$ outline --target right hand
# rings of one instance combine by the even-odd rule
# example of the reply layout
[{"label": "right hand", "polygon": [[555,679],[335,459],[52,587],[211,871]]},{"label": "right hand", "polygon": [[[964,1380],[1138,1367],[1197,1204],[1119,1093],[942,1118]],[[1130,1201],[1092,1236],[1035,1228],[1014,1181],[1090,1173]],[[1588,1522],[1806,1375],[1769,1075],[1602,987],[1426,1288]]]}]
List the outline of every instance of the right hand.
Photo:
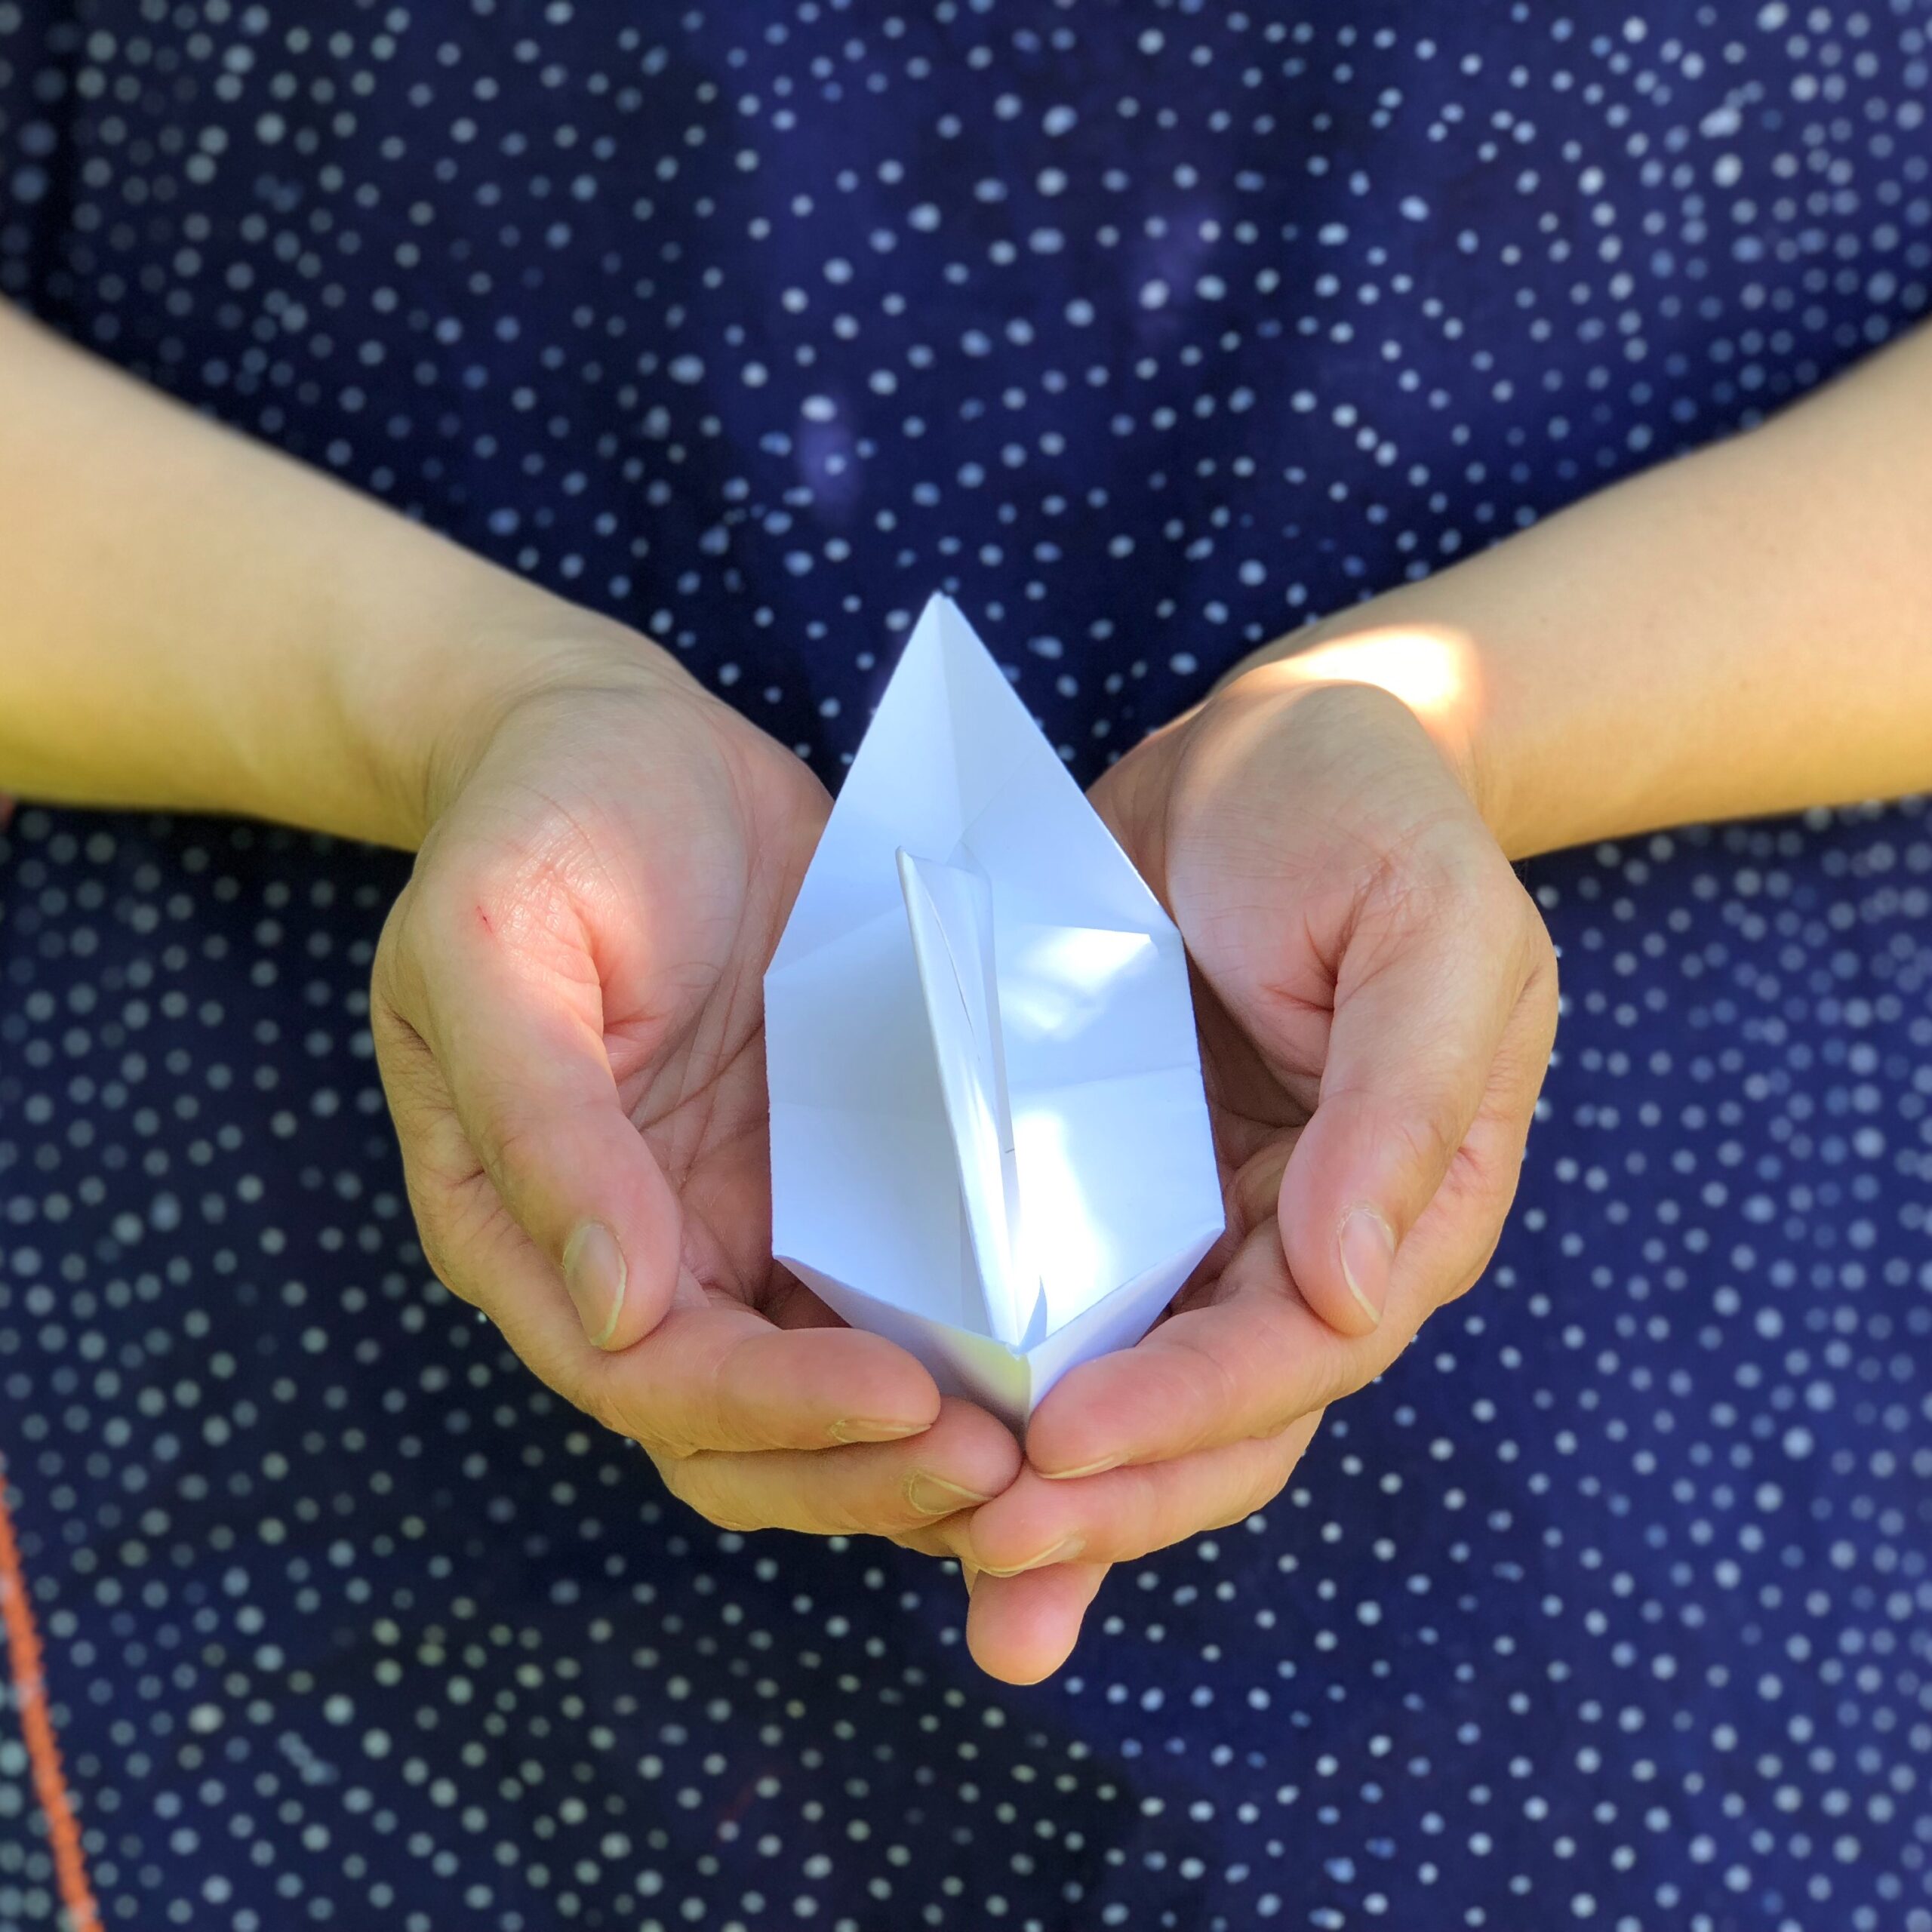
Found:
[{"label": "right hand", "polygon": [[799,759],[699,688],[657,649],[630,634],[588,626],[589,636],[529,641],[537,674],[448,758],[414,874],[387,920],[374,964],[371,1025],[426,1256],[443,1282],[488,1315],[521,1358],[558,1393],[648,1450],[671,1490],[720,1525],[908,1537],[930,1548],[933,1527],[1006,1487],[1020,1463],[1011,1434],[987,1413],[940,1395],[922,1366],[883,1338],[850,1329],[772,1260],[761,980],[829,810],[826,792]]},{"label": "right hand", "polygon": [[1326,1407],[1389,1369],[1432,1312],[1475,1284],[1494,1247],[1512,1195],[1558,1014],[1555,959],[1543,922],[1474,803],[1463,775],[1407,706],[1383,689],[1323,678],[1318,654],[1251,670],[1128,752],[1094,788],[1094,802],[1181,929],[1192,962],[1205,1088],[1228,1207],[1228,1232],[1162,1320],[1136,1346],[1078,1364],[1047,1395],[1030,1421],[1026,1472],[953,1540],[962,1561],[988,1573],[974,1589],[967,1635],[974,1657],[994,1675],[1030,1681],[1066,1657],[1106,1564],[1131,1560],[1261,1509],[1287,1481]]}]

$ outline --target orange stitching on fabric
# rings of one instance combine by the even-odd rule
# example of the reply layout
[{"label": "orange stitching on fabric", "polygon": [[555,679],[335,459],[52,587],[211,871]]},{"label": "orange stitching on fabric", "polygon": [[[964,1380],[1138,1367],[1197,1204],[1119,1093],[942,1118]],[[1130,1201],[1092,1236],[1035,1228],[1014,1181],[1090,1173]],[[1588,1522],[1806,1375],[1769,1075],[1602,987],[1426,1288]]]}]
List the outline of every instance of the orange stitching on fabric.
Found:
[{"label": "orange stitching on fabric", "polygon": [[47,1821],[59,1890],[72,1932],[99,1932],[100,1921],[86,1869],[84,1853],[61,1764],[58,1741],[48,1712],[39,1641],[7,1499],[4,1458],[0,1460],[0,1621],[6,1631],[14,1694],[37,1797]]}]

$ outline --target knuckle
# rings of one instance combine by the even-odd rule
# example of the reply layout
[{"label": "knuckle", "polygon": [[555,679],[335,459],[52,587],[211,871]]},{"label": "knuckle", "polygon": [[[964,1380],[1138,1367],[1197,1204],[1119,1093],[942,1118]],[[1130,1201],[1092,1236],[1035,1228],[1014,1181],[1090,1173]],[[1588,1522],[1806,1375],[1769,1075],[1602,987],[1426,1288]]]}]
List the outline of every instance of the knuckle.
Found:
[{"label": "knuckle", "polygon": [[1276,1456],[1271,1454],[1251,1474],[1224,1509],[1201,1526],[1204,1530],[1220,1530],[1238,1524],[1264,1509],[1280,1491],[1293,1470],[1292,1460],[1283,1468]]},{"label": "knuckle", "polygon": [[602,1364],[601,1360],[571,1392],[570,1398],[585,1414],[614,1435],[637,1442],[663,1470],[663,1461],[675,1453],[646,1427],[641,1427],[608,1375],[598,1371]]},{"label": "knuckle", "polygon": [[1463,1134],[1460,1109],[1457,1099],[1445,1091],[1418,1095],[1412,1106],[1374,1122],[1374,1137],[1393,1152],[1397,1165],[1409,1173],[1438,1176],[1444,1171],[1463,1143]]},{"label": "knuckle", "polygon": [[703,1463],[689,1457],[681,1459],[654,1453],[653,1457],[665,1486],[676,1498],[719,1529],[746,1534],[771,1526],[769,1518],[734,1484],[721,1483]]},{"label": "knuckle", "polygon": [[665,1426],[665,1420],[648,1391],[640,1391],[629,1378],[631,1364],[627,1355],[596,1354],[586,1365],[579,1386],[571,1392],[571,1399],[589,1415],[613,1433],[638,1444],[669,1481],[669,1470],[690,1463],[700,1453],[697,1445]]},{"label": "knuckle", "polygon": [[1383,1327],[1348,1348],[1323,1350],[1323,1358],[1311,1380],[1302,1417],[1287,1420],[1285,1426],[1320,1411],[1355,1393],[1372,1381],[1406,1346],[1409,1337],[1389,1336],[1386,1321]]},{"label": "knuckle", "polygon": [[440,1282],[453,1294],[475,1306],[478,1299],[466,1286],[462,1270],[457,1266],[450,1232],[435,1202],[429,1197],[405,1162],[405,1191],[415,1223],[418,1243],[426,1265]]},{"label": "knuckle", "polygon": [[1211,1446],[1218,1438],[1226,1418],[1241,1407],[1243,1392],[1229,1364],[1217,1352],[1198,1346],[1191,1335],[1177,1334],[1173,1339],[1175,1347],[1170,1365],[1178,1385],[1167,1408],[1169,1415],[1190,1418],[1174,1445],[1175,1453],[1183,1454]]},{"label": "knuckle", "polygon": [[498,1097],[486,1095],[476,1112],[472,1131],[477,1152],[512,1213],[522,1204],[522,1180],[547,1164],[553,1152],[549,1137],[533,1123],[515,1112]]},{"label": "knuckle", "polygon": [[695,1420],[697,1432],[704,1440],[717,1444],[744,1441],[743,1418],[732,1386],[734,1356],[731,1351],[721,1351],[711,1358],[702,1378],[688,1388],[685,1398]]}]

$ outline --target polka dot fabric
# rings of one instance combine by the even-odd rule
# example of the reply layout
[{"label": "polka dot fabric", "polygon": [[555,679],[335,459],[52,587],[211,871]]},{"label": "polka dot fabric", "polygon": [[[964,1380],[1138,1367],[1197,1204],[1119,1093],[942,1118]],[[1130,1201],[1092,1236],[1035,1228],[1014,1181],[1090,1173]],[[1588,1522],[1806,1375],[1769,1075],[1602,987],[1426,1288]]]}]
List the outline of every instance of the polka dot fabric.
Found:
[{"label": "polka dot fabric", "polygon": [[[1614,1927],[1617,1932],[1932,1932],[1932,832],[1912,804],[1565,854],[1531,871],[1564,958],[1567,1013],[1515,1217],[1490,1275],[1380,1384],[1337,1409],[1290,1488],[1261,1515],[1114,1577],[1066,1674],[1027,1691],[989,1684],[964,1656],[958,1579],[885,1546],[720,1534],[663,1497],[644,1460],[553,1401],[423,1266],[371,1060],[364,981],[398,861],[273,830],[24,810],[0,839],[0,1432],[68,1768],[110,1925],[727,1927]],[[958,596],[1084,778],[1254,642],[1444,561],[1812,386],[1924,313],[1932,246],[1927,7],[881,8],[297,7],[0,0],[0,290],[143,376],[656,635],[836,782],[911,614],[935,585]],[[54,1921],[53,1871],[18,1743],[0,1735],[0,1925]]]}]

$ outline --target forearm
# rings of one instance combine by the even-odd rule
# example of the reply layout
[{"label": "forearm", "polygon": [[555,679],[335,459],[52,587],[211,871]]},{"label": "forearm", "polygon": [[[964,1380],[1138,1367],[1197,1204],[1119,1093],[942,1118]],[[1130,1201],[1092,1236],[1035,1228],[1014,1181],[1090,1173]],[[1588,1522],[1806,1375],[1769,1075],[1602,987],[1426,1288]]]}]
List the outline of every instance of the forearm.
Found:
[{"label": "forearm", "polygon": [[1932,331],[1922,331],[1755,431],[1617,485],[1448,571],[1331,618],[1248,660],[1291,681],[1342,676],[1387,685],[1410,701],[1466,774],[1491,825],[1513,856],[1681,822],[1774,812],[1932,787]]},{"label": "forearm", "polygon": [[596,650],[628,637],[308,469],[204,420],[59,341],[0,305],[0,791],[68,802],[147,805],[265,816],[394,844],[414,844],[451,739],[540,673],[539,651]]}]

